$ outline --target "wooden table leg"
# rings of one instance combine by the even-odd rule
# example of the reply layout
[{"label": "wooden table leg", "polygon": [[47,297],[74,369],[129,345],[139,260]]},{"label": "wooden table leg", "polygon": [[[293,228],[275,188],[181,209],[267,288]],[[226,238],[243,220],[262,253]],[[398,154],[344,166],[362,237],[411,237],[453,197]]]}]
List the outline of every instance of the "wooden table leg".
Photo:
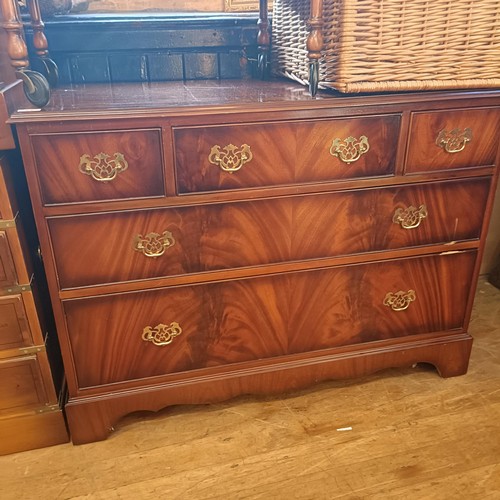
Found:
[{"label": "wooden table leg", "polygon": [[33,43],[38,59],[40,62],[40,70],[46,77],[51,87],[55,87],[58,82],[58,69],[56,63],[49,57],[48,46],[48,42],[44,32],[44,28],[45,26],[42,19],[38,0],[27,0],[27,6],[29,10],[31,21],[31,25],[33,29]]},{"label": "wooden table leg", "polygon": [[23,26],[20,20],[19,8],[16,0],[0,0],[0,4],[2,16],[1,21],[1,25],[5,30],[7,34],[7,52],[12,65],[16,71],[29,68],[28,52],[23,34]]},{"label": "wooden table leg", "polygon": [[5,30],[7,34],[7,52],[12,65],[15,69],[16,77],[23,81],[24,92],[29,101],[37,107],[42,107],[46,105],[50,98],[50,88],[48,83],[43,75],[35,71],[29,70],[29,65],[28,52],[24,37],[23,27],[20,16],[19,7],[16,0],[0,0],[0,9],[2,14],[1,25]]},{"label": "wooden table leg", "polygon": [[323,37],[322,28],[324,23],[323,20],[323,0],[311,0],[311,12],[309,21],[310,31],[307,40],[307,45],[309,61],[309,89],[312,96],[313,96],[317,93],[319,81],[319,61],[323,47]]},{"label": "wooden table leg", "polygon": [[258,50],[258,74],[261,79],[265,79],[268,75],[270,60],[270,35],[268,13],[268,0],[259,0],[259,18],[258,23],[259,31],[257,36]]}]

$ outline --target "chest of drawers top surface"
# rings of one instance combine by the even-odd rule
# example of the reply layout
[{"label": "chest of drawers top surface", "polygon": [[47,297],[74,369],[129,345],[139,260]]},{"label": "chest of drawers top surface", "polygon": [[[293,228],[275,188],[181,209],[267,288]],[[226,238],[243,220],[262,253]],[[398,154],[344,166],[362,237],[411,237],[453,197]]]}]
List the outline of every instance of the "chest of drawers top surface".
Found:
[{"label": "chest of drawers top surface", "polygon": [[416,105],[420,102],[433,103],[424,105],[422,109],[452,107],[449,103],[456,101],[460,108],[464,107],[464,99],[472,105],[500,98],[500,90],[407,92],[391,94],[351,95],[320,91],[313,99],[304,87],[288,81],[223,80],[219,81],[162,82],[143,84],[136,83],[76,85],[54,89],[49,103],[42,110],[25,108],[13,113],[10,120],[17,123],[24,122],[67,120],[91,120],[119,117],[187,116],[208,113],[240,114],[274,110],[285,111],[315,110],[319,113],[334,109],[348,108],[348,113],[367,114],[372,106],[378,107],[393,104]]}]

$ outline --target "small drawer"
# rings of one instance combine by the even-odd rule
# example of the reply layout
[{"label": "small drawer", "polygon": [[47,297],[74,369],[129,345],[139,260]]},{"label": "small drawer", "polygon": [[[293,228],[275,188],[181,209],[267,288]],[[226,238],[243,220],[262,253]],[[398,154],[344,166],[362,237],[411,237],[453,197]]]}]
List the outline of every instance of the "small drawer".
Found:
[{"label": "small drawer", "polygon": [[[476,251],[450,254],[285,274],[241,280],[63,301],[79,387],[83,388],[201,369],[210,369],[211,373],[224,365],[249,362],[286,355],[462,328],[469,292],[469,286],[476,259]],[[450,279],[455,286],[449,287]]]},{"label": "small drawer", "polygon": [[490,109],[477,109],[416,113],[412,115],[405,172],[409,174],[458,169],[490,166],[494,165],[498,147],[498,133],[500,126],[500,107]]},{"label": "small drawer", "polygon": [[399,114],[358,118],[306,121],[294,121],[254,124],[218,126],[182,127],[173,128],[177,188],[179,193],[185,193],[317,182],[377,176],[393,175],[398,140],[400,119]]},{"label": "small drawer", "polygon": [[18,349],[31,346],[35,343],[33,337],[30,327],[23,300],[22,295],[16,294],[17,295],[0,296],[0,350]]},{"label": "small drawer", "polygon": [[35,249],[29,243],[33,244],[36,240],[33,234],[28,237],[23,222],[18,216],[14,221],[9,221],[5,231],[0,230],[0,295],[13,292],[7,288],[17,285],[23,286],[29,284],[32,278],[36,266],[33,258]]},{"label": "small drawer", "polygon": [[163,164],[161,145],[161,129],[148,129],[146,130],[126,130],[115,132],[102,131],[48,134],[31,136],[31,140],[37,168],[43,203],[47,205],[147,197],[155,197],[164,195]]},{"label": "small drawer", "polygon": [[0,231],[0,292],[1,294],[1,289],[15,284],[17,283],[17,278],[16,271],[9,245],[7,233],[4,231]]},{"label": "small drawer", "polygon": [[[228,269],[321,258],[473,239],[479,238],[490,184],[490,178],[480,178],[465,182],[454,181],[413,186],[370,189],[341,193],[329,193],[201,206],[49,218],[48,223],[61,288],[68,288]],[[461,203],[449,203],[458,199]]]},{"label": "small drawer", "polygon": [[[41,361],[48,366],[46,358],[46,353],[41,353],[40,355],[15,358],[4,360],[0,360],[0,415],[10,414],[28,409],[39,408],[54,399],[52,394],[47,389],[44,377],[44,366],[41,365]],[[51,383],[47,378],[47,383]]]}]

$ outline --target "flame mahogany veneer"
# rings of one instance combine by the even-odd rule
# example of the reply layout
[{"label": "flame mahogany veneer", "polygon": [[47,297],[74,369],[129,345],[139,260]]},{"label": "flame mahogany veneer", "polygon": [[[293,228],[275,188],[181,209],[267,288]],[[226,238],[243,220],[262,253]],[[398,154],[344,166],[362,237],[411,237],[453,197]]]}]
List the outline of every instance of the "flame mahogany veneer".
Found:
[{"label": "flame mahogany veneer", "polygon": [[215,402],[241,394],[267,394],[300,388],[322,380],[362,376],[389,367],[407,367],[419,362],[432,363],[444,377],[465,374],[473,341],[467,330],[497,175],[500,91],[414,93],[349,97],[325,93],[312,100],[304,89],[289,82],[233,81],[75,87],[56,91],[51,104],[44,110],[16,112],[11,119],[17,125],[63,352],[69,395],[66,411],[74,444],[104,439],[122,416],[137,410],[157,410],[169,405]]}]

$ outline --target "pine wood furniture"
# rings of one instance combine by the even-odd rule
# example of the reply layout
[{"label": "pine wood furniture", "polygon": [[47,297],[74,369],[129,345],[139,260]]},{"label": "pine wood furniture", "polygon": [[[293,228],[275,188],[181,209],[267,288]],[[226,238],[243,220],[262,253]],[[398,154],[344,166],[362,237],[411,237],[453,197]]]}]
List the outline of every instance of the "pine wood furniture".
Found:
[{"label": "pine wood furniture", "polygon": [[[62,411],[61,371],[50,367],[48,351],[52,346],[50,335],[55,337],[55,331],[50,329],[40,290],[40,274],[36,273],[32,258],[35,250],[26,236],[25,225],[26,219],[21,216],[14,186],[11,155],[0,151],[0,455],[62,443],[69,440]],[[54,381],[54,377],[61,377]]]},{"label": "pine wood furniture", "polygon": [[[62,364],[58,350],[56,333],[51,318],[51,308],[43,271],[37,252],[38,244],[19,152],[11,126],[6,122],[13,111],[24,107],[28,104],[7,52],[0,49],[0,455],[61,443],[69,440],[62,409],[64,400]],[[0,28],[0,47],[7,47],[8,34]]]},{"label": "pine wood furniture", "polygon": [[202,82],[162,84],[92,85],[59,89],[47,109],[14,113],[44,256],[69,388],[66,411],[74,444],[104,439],[121,416],[140,410],[157,410],[168,405],[212,402],[247,393],[275,393],[304,387],[326,379],[356,377],[390,367],[405,367],[421,362],[434,364],[444,378],[466,373],[472,341],[467,329],[497,175],[500,91],[418,93],[348,97],[321,93],[313,100],[303,88],[290,82]]}]

